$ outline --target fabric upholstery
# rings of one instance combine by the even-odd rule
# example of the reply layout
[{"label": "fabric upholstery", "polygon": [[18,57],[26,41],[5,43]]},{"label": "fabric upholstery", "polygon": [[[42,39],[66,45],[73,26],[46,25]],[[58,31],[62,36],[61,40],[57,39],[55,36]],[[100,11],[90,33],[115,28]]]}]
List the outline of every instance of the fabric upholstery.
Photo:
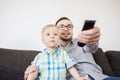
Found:
[{"label": "fabric upholstery", "polygon": [[114,72],[113,72],[111,67],[105,54],[100,47],[96,52],[96,53],[93,54],[93,56],[97,64],[101,66],[102,69],[104,74],[111,76],[114,76]]},{"label": "fabric upholstery", "polygon": [[115,74],[115,76],[120,76],[120,51],[109,51],[105,52],[105,53],[110,63],[110,65],[111,65],[113,70]]},{"label": "fabric upholstery", "polygon": [[31,62],[36,54],[38,53],[38,51],[20,50],[6,49],[0,49],[0,80],[23,80],[24,72],[27,66],[31,64]]},{"label": "fabric upholstery", "polygon": [[[31,64],[31,60],[32,62],[34,58],[40,51],[30,50],[22,50],[10,49],[0,48],[0,80],[25,80],[23,79],[24,75],[24,72],[27,67]],[[97,64],[99,64],[103,70],[103,73],[108,75],[110,76],[120,76],[120,53],[119,51],[115,52],[117,51],[111,51],[103,52],[101,48],[99,48],[95,54],[93,54],[95,60]],[[115,72],[115,75],[114,74]]]}]

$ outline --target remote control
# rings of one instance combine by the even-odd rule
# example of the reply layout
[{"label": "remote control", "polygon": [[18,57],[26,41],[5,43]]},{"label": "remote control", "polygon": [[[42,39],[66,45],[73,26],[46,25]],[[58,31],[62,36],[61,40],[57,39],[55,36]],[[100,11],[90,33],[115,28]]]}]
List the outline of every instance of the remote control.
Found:
[{"label": "remote control", "polygon": [[[84,23],[84,25],[82,29],[82,32],[84,30],[88,30],[93,28],[96,21],[94,20],[86,20]],[[81,47],[85,46],[85,43],[77,42],[77,45]]]}]

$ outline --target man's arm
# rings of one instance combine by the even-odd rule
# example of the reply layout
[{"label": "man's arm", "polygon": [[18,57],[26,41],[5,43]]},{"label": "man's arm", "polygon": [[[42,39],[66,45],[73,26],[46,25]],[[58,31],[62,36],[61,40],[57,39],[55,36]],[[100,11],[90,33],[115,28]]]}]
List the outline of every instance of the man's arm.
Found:
[{"label": "man's arm", "polygon": [[80,77],[80,76],[76,69],[74,68],[76,67],[70,67],[68,70],[71,74],[76,80],[90,80],[86,77]]},{"label": "man's arm", "polygon": [[87,52],[91,53],[95,53],[98,48],[99,44],[97,42],[96,44],[90,45],[88,44],[83,47],[84,51]]}]

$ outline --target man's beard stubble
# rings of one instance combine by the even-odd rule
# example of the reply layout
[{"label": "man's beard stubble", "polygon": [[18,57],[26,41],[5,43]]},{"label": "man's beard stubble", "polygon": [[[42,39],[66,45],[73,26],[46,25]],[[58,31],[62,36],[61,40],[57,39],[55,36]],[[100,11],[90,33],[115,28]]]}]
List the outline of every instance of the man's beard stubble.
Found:
[{"label": "man's beard stubble", "polygon": [[65,36],[66,35],[71,35],[69,38],[65,38],[61,36],[60,35],[60,40],[65,41],[63,42],[68,42],[72,40],[72,36],[71,33],[69,32],[64,32],[60,34]]},{"label": "man's beard stubble", "polygon": [[67,39],[63,38],[60,37],[61,40],[65,42],[71,41],[72,39],[72,37]]}]

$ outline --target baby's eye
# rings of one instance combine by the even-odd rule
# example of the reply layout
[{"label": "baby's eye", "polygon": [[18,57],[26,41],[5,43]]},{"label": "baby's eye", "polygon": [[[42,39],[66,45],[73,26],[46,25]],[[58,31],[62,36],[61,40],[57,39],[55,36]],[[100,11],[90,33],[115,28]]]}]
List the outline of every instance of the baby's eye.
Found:
[{"label": "baby's eye", "polygon": [[51,34],[48,33],[45,35],[49,36]]},{"label": "baby's eye", "polygon": [[54,33],[54,35],[59,35],[56,33]]}]

